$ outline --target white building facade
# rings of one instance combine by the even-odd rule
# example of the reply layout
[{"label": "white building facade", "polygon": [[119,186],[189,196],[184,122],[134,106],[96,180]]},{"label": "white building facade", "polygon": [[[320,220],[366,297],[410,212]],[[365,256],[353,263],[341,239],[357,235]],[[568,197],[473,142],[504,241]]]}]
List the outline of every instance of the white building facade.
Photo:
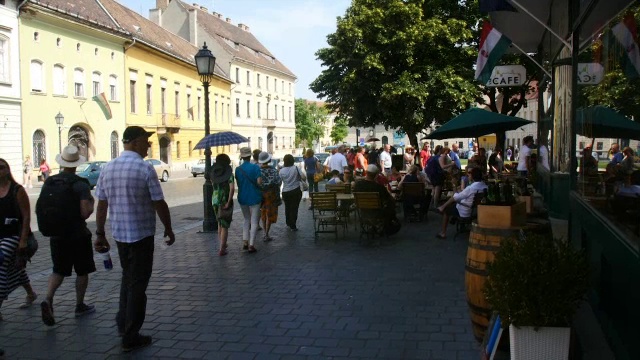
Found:
[{"label": "white building facade", "polygon": [[12,0],[0,1],[0,156],[8,162],[11,168],[13,177],[21,184],[23,180],[22,171],[23,157],[22,141],[21,98],[21,81],[19,67],[19,59],[18,14],[17,9],[18,1]]},{"label": "white building facade", "polygon": [[[212,114],[230,117],[233,130],[248,138],[250,147],[261,149],[279,157],[292,153],[295,147],[295,88],[296,76],[262,45],[244,24],[233,25],[230,18],[224,18],[220,13],[210,12],[203,6],[191,5],[178,0],[156,0],[156,9],[151,9],[149,18],[164,28],[182,37],[200,48],[205,42],[216,58],[216,62],[230,77],[235,83],[231,88],[231,94],[212,94]],[[217,97],[230,97],[228,109],[217,109]]]}]

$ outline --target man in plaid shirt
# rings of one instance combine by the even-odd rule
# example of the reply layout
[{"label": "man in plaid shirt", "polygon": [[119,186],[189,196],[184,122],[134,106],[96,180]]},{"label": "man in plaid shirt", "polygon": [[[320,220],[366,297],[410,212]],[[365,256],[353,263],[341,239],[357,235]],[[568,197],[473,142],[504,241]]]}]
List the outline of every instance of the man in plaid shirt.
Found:
[{"label": "man in plaid shirt", "polygon": [[98,202],[96,220],[97,227],[94,247],[97,252],[109,251],[110,245],[105,236],[105,223],[108,209],[112,236],[116,241],[120,260],[123,271],[120,293],[119,309],[116,318],[119,333],[122,335],[122,349],[126,352],[150,345],[152,341],[151,337],[139,333],[145,318],[146,302],[146,291],[152,271],[154,246],[154,237],[156,229],[156,212],[165,228],[166,245],[172,245],[175,239],[172,229],[169,209],[162,192],[158,178],[153,166],[143,160],[147,153],[149,146],[148,138],[154,132],[148,132],[138,126],[130,126],[125,129],[123,136],[124,150],[120,156],[107,164],[101,173],[97,185],[96,195]]}]

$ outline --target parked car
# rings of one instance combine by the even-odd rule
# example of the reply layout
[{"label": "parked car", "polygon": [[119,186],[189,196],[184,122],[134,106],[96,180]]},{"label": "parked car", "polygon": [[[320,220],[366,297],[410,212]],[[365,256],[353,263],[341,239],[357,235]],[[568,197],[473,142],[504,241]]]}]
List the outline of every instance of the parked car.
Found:
[{"label": "parked car", "polygon": [[321,164],[324,164],[324,162],[330,155],[330,153],[322,152],[318,153],[314,153],[316,154],[314,156],[318,158]]},{"label": "parked car", "polygon": [[171,172],[169,165],[159,160],[155,159],[147,159],[146,161],[153,166],[157,174],[159,179],[163,182],[167,182],[170,176],[170,172]]},{"label": "parked car", "polygon": [[294,158],[294,165],[300,169],[300,170],[304,171],[304,160],[303,156],[293,156]]},{"label": "parked car", "polygon": [[[193,177],[197,177],[197,175],[204,175],[205,171],[206,160],[204,159],[199,159],[197,163],[191,167],[191,172],[193,176]],[[211,158],[211,165],[215,164],[215,159]]]},{"label": "parked car", "polygon": [[104,166],[108,162],[104,161],[94,161],[92,162],[87,162],[78,166],[76,169],[76,175],[83,178],[87,179],[90,185],[91,189],[92,189],[96,186],[100,173]]}]

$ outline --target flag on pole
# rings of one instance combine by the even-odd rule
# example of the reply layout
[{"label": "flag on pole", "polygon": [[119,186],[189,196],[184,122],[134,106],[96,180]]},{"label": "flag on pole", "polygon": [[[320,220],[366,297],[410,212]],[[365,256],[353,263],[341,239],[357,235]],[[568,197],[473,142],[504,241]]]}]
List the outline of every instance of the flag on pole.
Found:
[{"label": "flag on pole", "polygon": [[623,70],[628,78],[636,78],[640,76],[640,51],[636,41],[637,35],[635,17],[631,14],[627,14],[620,23],[611,28],[611,35],[616,42],[622,47],[623,51],[620,55],[621,57],[621,66]]},{"label": "flag on pole", "polygon": [[479,8],[481,13],[486,13],[494,11],[509,11],[516,12],[517,10],[510,4],[505,0],[479,0]]},{"label": "flag on pole", "polygon": [[511,44],[511,40],[492,27],[492,26],[488,21],[484,21],[483,27],[479,45],[479,52],[476,66],[475,79],[485,84],[489,81],[492,71],[498,61],[507,50]]},{"label": "flag on pole", "polygon": [[108,102],[104,93],[104,92],[92,97],[92,100],[96,102],[102,111],[106,119],[108,120],[112,118],[112,113]]}]

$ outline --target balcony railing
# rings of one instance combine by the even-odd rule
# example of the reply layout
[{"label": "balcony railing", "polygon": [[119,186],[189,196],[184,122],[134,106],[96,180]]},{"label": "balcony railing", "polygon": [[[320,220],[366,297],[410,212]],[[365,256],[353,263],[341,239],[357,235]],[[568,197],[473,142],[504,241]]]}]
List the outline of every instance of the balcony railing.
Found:
[{"label": "balcony railing", "polygon": [[158,127],[173,128],[180,128],[181,126],[181,120],[179,115],[173,114],[163,113],[165,114],[159,114],[157,125]]}]

